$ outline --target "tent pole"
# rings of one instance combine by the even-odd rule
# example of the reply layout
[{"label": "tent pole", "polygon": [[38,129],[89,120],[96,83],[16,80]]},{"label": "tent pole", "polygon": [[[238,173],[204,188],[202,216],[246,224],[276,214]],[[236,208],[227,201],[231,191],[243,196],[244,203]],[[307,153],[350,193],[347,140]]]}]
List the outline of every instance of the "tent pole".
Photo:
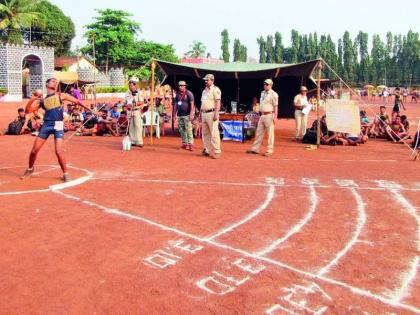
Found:
[{"label": "tent pole", "polygon": [[239,108],[240,96],[240,80],[238,76],[237,83],[237,91],[236,100],[238,108]]},{"label": "tent pole", "polygon": [[321,79],[322,65],[322,61],[319,61],[318,65],[317,82],[317,109],[316,107],[317,113],[317,146],[319,149],[320,145],[321,128],[320,123],[320,109],[321,89]]},{"label": "tent pole", "polygon": [[[172,100],[172,134],[175,134],[175,116],[176,112],[175,111],[175,106],[173,105],[177,105],[173,102],[175,102],[175,100],[172,92],[172,95],[170,96]],[[174,86],[173,90],[176,90],[177,84],[177,82],[176,75],[174,75],[174,81],[173,86]]]},{"label": "tent pole", "polygon": [[[151,64],[151,71],[152,69],[151,78],[151,98],[150,96],[151,106],[150,108],[151,112],[151,121],[150,140],[150,144],[153,144],[153,121],[155,102],[154,92],[155,86],[155,69],[156,65],[154,59]],[[159,124],[159,119],[158,122]]]},{"label": "tent pole", "polygon": [[94,108],[96,108],[96,57],[95,44],[95,40],[96,34],[93,34],[93,42],[92,40],[93,46],[92,45],[93,51],[93,77],[94,79],[93,90]]}]

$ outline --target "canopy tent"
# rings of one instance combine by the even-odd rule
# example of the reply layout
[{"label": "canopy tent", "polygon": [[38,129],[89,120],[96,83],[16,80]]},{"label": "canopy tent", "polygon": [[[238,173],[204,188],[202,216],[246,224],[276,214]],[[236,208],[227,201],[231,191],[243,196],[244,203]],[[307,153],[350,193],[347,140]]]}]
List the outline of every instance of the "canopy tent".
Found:
[{"label": "canopy tent", "polygon": [[259,64],[237,63],[213,64],[182,64],[156,60],[156,64],[163,72],[167,76],[164,82],[176,86],[178,81],[183,80],[187,82],[189,90],[193,92],[197,99],[196,102],[200,107],[200,96],[204,85],[202,79],[207,73],[215,74],[215,84],[221,88],[222,92],[222,103],[226,108],[230,108],[230,101],[236,101],[240,104],[248,104],[250,105],[253,97],[259,98],[261,92],[263,88],[263,80],[269,78],[273,79],[274,83],[273,89],[279,94],[279,117],[290,118],[294,116],[293,99],[298,92],[301,85],[306,85],[309,90],[316,88],[316,84],[311,77],[314,70],[320,60],[314,60],[297,64]]}]

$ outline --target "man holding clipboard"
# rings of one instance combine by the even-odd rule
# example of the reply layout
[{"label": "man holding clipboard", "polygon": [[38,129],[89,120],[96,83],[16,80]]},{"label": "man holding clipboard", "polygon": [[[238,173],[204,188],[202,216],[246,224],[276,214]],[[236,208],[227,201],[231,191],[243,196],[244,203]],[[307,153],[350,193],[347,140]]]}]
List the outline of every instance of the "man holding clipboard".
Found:
[{"label": "man holding clipboard", "polygon": [[295,130],[295,139],[298,140],[300,139],[300,133],[302,138],[306,133],[308,117],[309,113],[312,109],[312,105],[308,102],[307,95],[307,89],[304,85],[300,89],[300,94],[296,95],[294,99],[296,129]]}]

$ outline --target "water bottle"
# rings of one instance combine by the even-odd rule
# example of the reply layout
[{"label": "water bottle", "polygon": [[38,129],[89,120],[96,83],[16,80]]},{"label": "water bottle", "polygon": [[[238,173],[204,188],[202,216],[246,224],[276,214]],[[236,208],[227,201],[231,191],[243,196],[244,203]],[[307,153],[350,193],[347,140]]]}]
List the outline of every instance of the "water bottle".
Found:
[{"label": "water bottle", "polygon": [[130,151],[131,149],[131,141],[129,136],[125,136],[123,139],[122,143],[123,151]]}]

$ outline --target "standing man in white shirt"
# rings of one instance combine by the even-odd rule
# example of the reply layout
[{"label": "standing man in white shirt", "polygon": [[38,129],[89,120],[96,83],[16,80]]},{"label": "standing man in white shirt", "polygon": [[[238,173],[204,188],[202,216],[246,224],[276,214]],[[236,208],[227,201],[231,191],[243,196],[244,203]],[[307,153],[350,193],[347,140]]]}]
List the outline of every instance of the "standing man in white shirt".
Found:
[{"label": "standing man in white shirt", "polygon": [[295,115],[295,122],[296,126],[295,133],[295,139],[300,141],[300,133],[302,138],[306,133],[308,117],[310,110],[311,106],[307,98],[307,89],[304,85],[300,89],[300,94],[296,95],[294,99]]},{"label": "standing man in white shirt", "polygon": [[142,148],[143,146],[143,127],[141,114],[141,110],[144,106],[144,101],[137,88],[137,79],[129,79],[129,91],[126,93],[125,100],[126,105],[130,107],[129,124],[129,129],[128,133],[131,141],[133,145]]}]

